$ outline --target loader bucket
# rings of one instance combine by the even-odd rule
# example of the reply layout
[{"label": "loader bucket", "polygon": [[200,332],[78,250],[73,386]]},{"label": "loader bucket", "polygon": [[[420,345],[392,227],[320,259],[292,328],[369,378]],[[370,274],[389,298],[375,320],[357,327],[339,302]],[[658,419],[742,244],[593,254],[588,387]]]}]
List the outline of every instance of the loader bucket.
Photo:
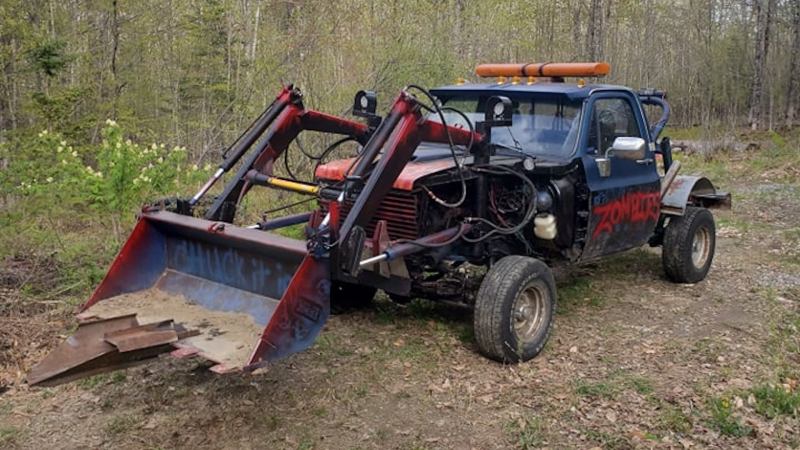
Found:
[{"label": "loader bucket", "polygon": [[178,356],[197,355],[217,363],[210,370],[221,372],[253,368],[311,346],[329,315],[329,261],[308,254],[305,242],[268,233],[161,211],[143,213],[103,280],[83,307],[78,317],[81,324],[75,334],[35,367],[28,375],[29,384],[51,385],[136,363],[169,351]]}]

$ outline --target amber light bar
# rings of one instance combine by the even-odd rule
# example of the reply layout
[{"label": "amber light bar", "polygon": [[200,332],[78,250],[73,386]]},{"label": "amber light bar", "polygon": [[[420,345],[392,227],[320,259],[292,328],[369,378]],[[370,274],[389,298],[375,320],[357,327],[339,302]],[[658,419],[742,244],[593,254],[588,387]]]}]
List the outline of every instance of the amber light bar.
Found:
[{"label": "amber light bar", "polygon": [[610,65],[605,62],[585,62],[583,63],[539,63],[517,64],[481,64],[476,69],[476,74],[480,77],[513,77],[517,76],[522,77],[599,77],[607,75],[610,71]]}]

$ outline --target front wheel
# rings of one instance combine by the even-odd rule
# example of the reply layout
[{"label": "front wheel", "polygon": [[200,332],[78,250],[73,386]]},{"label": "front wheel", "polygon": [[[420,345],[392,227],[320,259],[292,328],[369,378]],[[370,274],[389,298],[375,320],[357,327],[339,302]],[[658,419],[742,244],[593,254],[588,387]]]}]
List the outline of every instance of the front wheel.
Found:
[{"label": "front wheel", "polygon": [[556,288],[552,273],[548,266],[541,261],[527,257],[514,255],[502,258],[489,269],[478,291],[474,313],[474,327],[476,339],[481,353],[492,359],[503,362],[519,362],[526,361],[536,356],[543,348],[549,336],[556,306]]},{"label": "front wheel", "polygon": [[672,281],[680,283],[695,283],[704,279],[709,271],[715,253],[715,225],[713,216],[708,209],[697,207],[687,207],[683,216],[671,217],[665,231],[662,252],[662,263],[667,277]]}]

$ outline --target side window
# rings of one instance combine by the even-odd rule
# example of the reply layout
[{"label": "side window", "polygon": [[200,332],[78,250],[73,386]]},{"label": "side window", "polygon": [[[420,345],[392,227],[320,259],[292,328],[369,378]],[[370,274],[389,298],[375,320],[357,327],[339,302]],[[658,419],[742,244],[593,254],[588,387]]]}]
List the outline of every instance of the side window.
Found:
[{"label": "side window", "polygon": [[622,98],[601,98],[594,102],[589,134],[588,148],[595,153],[601,154],[611,147],[616,137],[643,137],[640,130],[630,102]]}]

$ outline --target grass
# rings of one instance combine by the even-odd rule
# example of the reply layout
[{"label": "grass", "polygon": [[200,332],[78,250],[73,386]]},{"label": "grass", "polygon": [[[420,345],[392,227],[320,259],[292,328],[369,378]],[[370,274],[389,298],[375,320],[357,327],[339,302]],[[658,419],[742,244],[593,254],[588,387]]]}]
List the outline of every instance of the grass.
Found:
[{"label": "grass", "polygon": [[546,440],[546,431],[543,421],[537,417],[530,417],[526,418],[521,418],[518,420],[510,422],[507,426],[507,430],[512,436],[517,448],[527,450],[541,448]]},{"label": "grass", "polygon": [[12,427],[0,427],[0,447],[6,446],[10,446],[16,442],[21,433],[19,429]]},{"label": "grass", "polygon": [[138,425],[140,421],[139,417],[134,415],[120,415],[112,418],[105,424],[104,431],[110,435],[120,435],[128,433]]},{"label": "grass", "polygon": [[751,435],[754,431],[749,426],[742,424],[740,419],[733,414],[733,405],[728,397],[714,397],[709,400],[707,407],[710,416],[709,425],[724,435],[732,437],[743,437]]},{"label": "grass", "polygon": [[652,393],[654,389],[650,380],[645,377],[639,376],[632,376],[628,381],[630,386],[638,393],[642,395],[648,395]]},{"label": "grass", "polygon": [[616,397],[621,387],[616,383],[612,381],[598,382],[589,382],[582,380],[578,380],[575,387],[575,392],[578,396],[603,399],[612,399]]},{"label": "grass", "polygon": [[594,285],[592,281],[589,277],[576,277],[562,283],[557,287],[558,291],[558,301],[557,314],[567,315],[572,313],[577,309],[583,305],[588,305],[594,307],[601,307],[605,302],[605,298],[599,289],[594,289]]},{"label": "grass", "polygon": [[605,431],[601,431],[593,429],[589,429],[585,431],[587,437],[591,440],[599,444],[604,449],[625,449],[634,448],[630,441],[626,436],[612,433]]},{"label": "grass", "polygon": [[116,371],[109,373],[103,373],[78,380],[77,383],[80,387],[87,390],[91,390],[99,386],[122,383],[128,378],[124,371]]},{"label": "grass", "polygon": [[666,403],[661,406],[658,418],[658,423],[660,428],[676,433],[685,434],[689,433],[693,427],[693,422],[690,416],[686,414],[678,407]]},{"label": "grass", "polygon": [[[793,137],[788,140],[783,136],[774,132],[768,132],[761,135],[743,137],[746,142],[757,142],[761,143],[761,148],[737,153],[726,151],[720,151],[707,155],[677,153],[674,158],[681,161],[684,166],[682,170],[683,174],[698,173],[707,176],[715,183],[727,183],[733,179],[745,179],[752,180],[753,176],[773,182],[780,182],[794,185],[798,184],[797,176],[793,171],[800,162],[800,155]],[[690,140],[707,139],[695,129],[678,131],[676,139],[686,139]]]},{"label": "grass", "polygon": [[781,415],[796,417],[800,414],[800,391],[795,390],[791,391],[783,387],[770,384],[762,384],[751,389],[750,391],[756,400],[755,411],[771,420]]},{"label": "grass", "polygon": [[594,381],[578,380],[575,384],[575,392],[578,396],[592,398],[609,400],[617,397],[620,392],[627,390],[632,390],[643,396],[650,396],[654,390],[651,380],[646,377],[622,371],[613,371],[609,376],[602,380]]}]

